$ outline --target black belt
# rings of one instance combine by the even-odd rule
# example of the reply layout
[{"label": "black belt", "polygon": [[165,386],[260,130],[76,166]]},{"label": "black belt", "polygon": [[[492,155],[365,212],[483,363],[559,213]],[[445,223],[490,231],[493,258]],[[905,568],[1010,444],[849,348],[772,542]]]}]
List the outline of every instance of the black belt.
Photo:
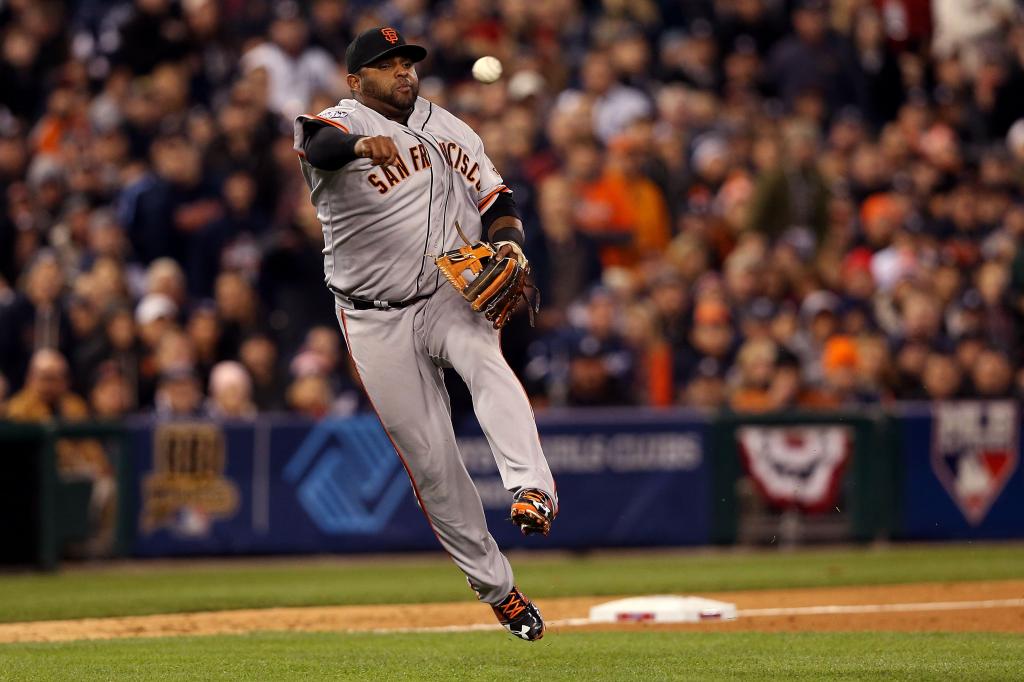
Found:
[{"label": "black belt", "polygon": [[378,310],[399,309],[404,308],[428,297],[428,295],[422,295],[401,301],[372,300],[353,297],[345,294],[331,286],[327,286],[331,291],[345,300],[351,303],[352,307],[357,310],[380,309]]}]

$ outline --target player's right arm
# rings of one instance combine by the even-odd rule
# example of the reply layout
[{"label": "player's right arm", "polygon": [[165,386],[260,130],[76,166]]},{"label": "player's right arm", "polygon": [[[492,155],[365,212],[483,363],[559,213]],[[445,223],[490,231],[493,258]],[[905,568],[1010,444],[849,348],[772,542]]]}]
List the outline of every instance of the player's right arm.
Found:
[{"label": "player's right arm", "polygon": [[361,121],[357,113],[346,107],[340,106],[327,109],[316,115],[299,115],[295,121],[295,149],[315,168],[328,171],[336,171],[357,158],[368,158],[373,165],[388,165],[397,161],[398,153],[396,145],[389,137],[360,134],[360,129],[366,130],[365,123]]},{"label": "player's right arm", "polygon": [[393,165],[398,157],[398,151],[393,139],[385,136],[362,136],[344,132],[338,129],[326,126],[315,129],[305,139],[303,148],[308,162],[317,169],[335,171],[357,158],[368,158],[375,165]]}]

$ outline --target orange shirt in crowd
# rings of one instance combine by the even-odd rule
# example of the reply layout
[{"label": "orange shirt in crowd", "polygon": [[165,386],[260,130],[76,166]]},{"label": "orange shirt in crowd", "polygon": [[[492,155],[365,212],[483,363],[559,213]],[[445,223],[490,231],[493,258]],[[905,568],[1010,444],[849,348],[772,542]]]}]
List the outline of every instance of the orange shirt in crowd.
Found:
[{"label": "orange shirt in crowd", "polygon": [[737,412],[756,413],[768,412],[777,409],[776,401],[768,390],[750,387],[744,387],[736,390],[732,395],[729,402],[732,409]]},{"label": "orange shirt in crowd", "polygon": [[57,414],[54,414],[54,410],[33,391],[26,388],[12,396],[8,403],[5,416],[12,421],[33,422],[45,422],[57,418],[71,420],[87,418],[89,411],[86,403],[81,397],[69,392],[61,397],[58,405]]},{"label": "orange shirt in crowd", "polygon": [[675,393],[672,350],[668,343],[662,341],[654,344],[647,350],[642,359],[646,376],[646,400],[647,404],[658,407],[664,407],[672,405],[675,401]]},{"label": "orange shirt in crowd", "polygon": [[596,182],[582,184],[578,195],[583,207],[578,216],[581,230],[598,238],[617,234],[631,237],[626,243],[602,245],[600,255],[603,267],[636,265],[643,254],[663,251],[670,241],[671,227],[667,206],[660,190],[652,181],[640,175],[627,175],[616,170],[607,170]]}]

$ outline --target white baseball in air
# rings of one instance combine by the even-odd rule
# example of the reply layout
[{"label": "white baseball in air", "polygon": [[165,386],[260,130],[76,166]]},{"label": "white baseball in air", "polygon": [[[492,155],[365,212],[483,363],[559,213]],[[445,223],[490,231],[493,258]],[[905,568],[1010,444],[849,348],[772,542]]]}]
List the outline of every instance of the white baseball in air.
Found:
[{"label": "white baseball in air", "polygon": [[496,58],[492,56],[485,56],[476,60],[472,68],[472,74],[476,80],[485,83],[492,83],[500,78],[502,71],[502,66],[500,61]]}]

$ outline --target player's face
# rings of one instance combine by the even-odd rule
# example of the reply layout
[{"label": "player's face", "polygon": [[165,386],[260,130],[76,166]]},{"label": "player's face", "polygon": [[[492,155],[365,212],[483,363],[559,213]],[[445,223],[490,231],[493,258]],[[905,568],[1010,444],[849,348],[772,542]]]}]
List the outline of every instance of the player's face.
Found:
[{"label": "player's face", "polygon": [[407,55],[395,55],[370,64],[360,71],[360,91],[364,98],[377,100],[399,111],[410,110],[413,106],[419,93],[419,83],[414,64]]}]

